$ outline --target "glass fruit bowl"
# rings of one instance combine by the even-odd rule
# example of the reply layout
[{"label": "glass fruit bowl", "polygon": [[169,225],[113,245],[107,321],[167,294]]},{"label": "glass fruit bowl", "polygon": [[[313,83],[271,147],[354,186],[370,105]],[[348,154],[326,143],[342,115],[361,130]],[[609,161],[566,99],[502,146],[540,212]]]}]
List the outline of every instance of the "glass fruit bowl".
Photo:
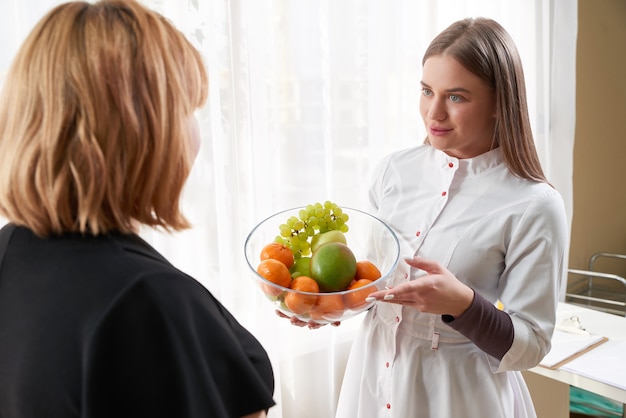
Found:
[{"label": "glass fruit bowl", "polygon": [[[303,211],[311,210],[311,206],[294,208],[277,213],[262,221],[252,229],[245,241],[245,258],[253,274],[255,283],[276,309],[289,317],[295,317],[303,321],[324,324],[349,319],[370,308],[374,302],[364,301],[369,294],[384,287],[396,268],[399,258],[400,245],[397,236],[386,223],[372,215],[358,209],[339,207],[333,204],[343,220],[347,218],[344,226],[332,226],[336,231],[328,233],[324,230],[308,230],[309,236],[301,234],[309,227],[306,222],[293,225],[296,219],[300,221]],[[284,279],[284,271],[280,272],[281,281],[276,279],[271,270],[263,270],[263,258],[267,256],[266,246],[277,247],[276,241],[281,241],[283,245],[282,251],[294,256],[293,265],[288,268],[290,278]],[[341,244],[345,245],[355,258],[346,264],[356,264],[355,273],[346,286],[346,277],[343,284],[333,283],[335,273],[342,270],[343,259],[352,257],[348,255],[332,258],[333,254],[325,256],[321,254],[331,252],[333,247],[342,251],[347,251]],[[319,289],[306,286],[312,276],[319,282]],[[296,245],[290,245],[290,239],[299,233],[301,237],[295,239]],[[300,250],[293,249],[300,242]],[[269,265],[283,270],[282,266]],[[288,252],[283,246],[292,247]]]}]

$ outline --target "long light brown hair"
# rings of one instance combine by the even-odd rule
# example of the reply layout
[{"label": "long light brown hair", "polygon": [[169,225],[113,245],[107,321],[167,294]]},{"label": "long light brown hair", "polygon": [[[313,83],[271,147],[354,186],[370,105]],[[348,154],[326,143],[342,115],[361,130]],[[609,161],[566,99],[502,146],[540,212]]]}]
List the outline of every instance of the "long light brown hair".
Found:
[{"label": "long light brown hair", "polygon": [[525,83],[521,59],[512,38],[501,25],[493,20],[484,18],[469,18],[455,22],[435,37],[425,52],[422,63],[432,56],[445,55],[453,58],[468,70],[488,83],[496,97],[496,120],[493,147],[501,147],[505,161],[511,172],[520,177],[540,182],[547,182],[540,163],[536,150],[528,113]]},{"label": "long light brown hair", "polygon": [[21,47],[6,77],[0,103],[0,214],[11,222],[28,227],[41,236],[71,232],[99,234],[111,231],[132,232],[138,223],[170,230],[185,229],[190,225],[179,209],[180,195],[193,161],[188,118],[206,101],[208,86],[207,73],[199,53],[183,35],[165,18],[134,1],[105,0],[92,4],[85,2],[69,2],[52,9],[34,28]]}]

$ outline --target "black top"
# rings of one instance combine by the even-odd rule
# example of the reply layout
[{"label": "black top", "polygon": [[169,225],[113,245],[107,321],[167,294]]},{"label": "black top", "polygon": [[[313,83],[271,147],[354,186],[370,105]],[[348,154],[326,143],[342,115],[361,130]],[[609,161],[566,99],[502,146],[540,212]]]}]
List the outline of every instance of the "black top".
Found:
[{"label": "black top", "polygon": [[45,239],[38,238],[30,230],[9,224],[0,230],[0,418],[123,417],[176,417],[238,417],[272,407],[274,384],[271,364],[263,347],[200,283],[175,268],[138,236],[117,234],[95,237],[75,234]]}]

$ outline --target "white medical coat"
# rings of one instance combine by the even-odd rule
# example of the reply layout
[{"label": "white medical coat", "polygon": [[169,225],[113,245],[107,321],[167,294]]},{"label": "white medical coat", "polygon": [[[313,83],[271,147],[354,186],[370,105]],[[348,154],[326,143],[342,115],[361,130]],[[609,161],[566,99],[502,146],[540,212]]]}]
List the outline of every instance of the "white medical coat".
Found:
[{"label": "white medical coat", "polygon": [[[536,417],[533,404],[520,371],[536,366],[549,351],[568,237],[568,230],[562,197],[549,185],[515,177],[508,169],[498,148],[471,159],[455,159],[427,144],[395,153],[385,158],[379,166],[370,193],[374,213],[392,227],[400,239],[402,256],[417,255],[440,262],[461,280],[494,304],[500,300],[514,323],[514,340],[511,347],[501,360],[489,356],[461,334],[444,323],[439,315],[421,313],[414,309],[379,302],[368,313],[352,348],[341,391],[336,418],[367,418],[460,417],[483,418]],[[401,260],[391,285],[418,279],[424,272],[410,267]]]}]

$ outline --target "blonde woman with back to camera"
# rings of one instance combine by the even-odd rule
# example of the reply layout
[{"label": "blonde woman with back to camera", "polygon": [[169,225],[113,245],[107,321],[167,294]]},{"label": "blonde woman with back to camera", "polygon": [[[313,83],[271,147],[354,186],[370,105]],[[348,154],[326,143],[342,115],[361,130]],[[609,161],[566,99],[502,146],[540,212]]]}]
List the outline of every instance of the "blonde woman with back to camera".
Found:
[{"label": "blonde woman with back to camera", "polygon": [[200,145],[198,125],[193,114],[207,100],[208,76],[198,52],[168,20],[134,1],[67,2],[56,7],[39,21],[21,47],[6,78],[0,102],[0,215],[10,222],[0,230],[0,418],[130,417],[264,417],[273,404],[274,379],[271,364],[263,347],[200,283],[178,270],[137,235],[140,225],[176,231],[191,227],[179,209],[180,195]]}]

